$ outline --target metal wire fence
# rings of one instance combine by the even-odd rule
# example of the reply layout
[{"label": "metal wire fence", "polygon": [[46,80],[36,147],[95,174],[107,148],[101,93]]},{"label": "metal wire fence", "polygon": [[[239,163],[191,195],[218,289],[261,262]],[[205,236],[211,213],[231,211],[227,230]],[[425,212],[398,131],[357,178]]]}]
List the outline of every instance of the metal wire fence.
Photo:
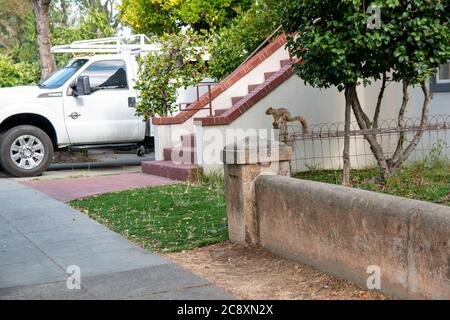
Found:
[{"label": "metal wire fence", "polygon": [[[300,125],[289,123],[285,132],[280,138],[293,147],[294,155],[291,165],[293,172],[307,171],[313,169],[337,170],[342,169],[343,162],[342,157],[344,142],[344,122],[336,123],[323,123],[311,125],[308,133],[303,133]],[[400,128],[397,124],[397,119],[380,120],[378,129],[364,131],[360,129],[356,122],[351,123],[350,141],[350,159],[352,168],[361,169],[376,166],[376,161],[371,151],[369,143],[364,138],[365,133],[375,133],[378,141],[382,147],[386,156],[390,157],[395,150],[400,133],[404,131],[406,140],[404,144],[406,146],[420,128],[420,118],[409,118],[405,120],[405,126]],[[407,161],[412,162],[422,160],[429,156],[449,158],[450,148],[447,142],[450,141],[450,115],[436,115],[429,117],[425,131],[418,145]]]}]

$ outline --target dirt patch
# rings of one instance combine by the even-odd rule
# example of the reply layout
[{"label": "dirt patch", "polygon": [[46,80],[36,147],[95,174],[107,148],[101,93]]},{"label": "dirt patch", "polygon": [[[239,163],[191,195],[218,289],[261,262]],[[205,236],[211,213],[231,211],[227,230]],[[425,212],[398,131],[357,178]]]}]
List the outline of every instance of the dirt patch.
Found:
[{"label": "dirt patch", "polygon": [[165,254],[167,258],[174,261],[189,270],[204,277],[214,284],[226,290],[237,298],[250,300],[261,299],[275,300],[279,299],[286,300],[351,299],[366,300],[370,299],[383,300],[388,298],[378,292],[365,290],[351,283],[321,272],[300,263],[280,258],[261,248],[250,248],[226,242],[219,244],[184,252]]},{"label": "dirt patch", "polygon": [[97,160],[86,151],[74,152],[76,151],[58,151],[57,153],[56,151],[53,159],[53,163],[77,163],[92,162],[96,162]]}]

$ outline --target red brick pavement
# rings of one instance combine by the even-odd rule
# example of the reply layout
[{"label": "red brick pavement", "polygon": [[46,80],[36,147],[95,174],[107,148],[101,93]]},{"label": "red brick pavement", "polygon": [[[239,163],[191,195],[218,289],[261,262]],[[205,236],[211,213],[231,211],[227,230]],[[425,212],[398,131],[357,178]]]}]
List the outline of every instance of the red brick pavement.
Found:
[{"label": "red brick pavement", "polygon": [[83,178],[63,179],[58,180],[36,181],[25,181],[21,183],[38,190],[46,194],[55,199],[62,201],[68,201],[100,194],[144,187],[149,186],[154,186],[171,184],[180,182],[162,177],[140,173],[125,174],[109,176],[103,176]]}]

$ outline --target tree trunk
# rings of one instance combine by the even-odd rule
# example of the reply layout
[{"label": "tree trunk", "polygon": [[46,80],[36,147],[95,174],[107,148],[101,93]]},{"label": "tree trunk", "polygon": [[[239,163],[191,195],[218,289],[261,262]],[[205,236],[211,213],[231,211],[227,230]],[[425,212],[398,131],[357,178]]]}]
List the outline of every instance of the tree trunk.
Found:
[{"label": "tree trunk", "polygon": [[364,138],[369,142],[371,150],[377,161],[380,171],[381,178],[384,182],[390,175],[389,167],[388,165],[381,145],[377,141],[375,132],[371,133],[370,130],[373,129],[369,119],[362,109],[357,93],[356,88],[350,91],[353,112],[360,128],[363,132]]},{"label": "tree trunk", "polygon": [[424,100],[422,108],[421,120],[419,129],[414,136],[412,140],[405,149],[401,152],[399,156],[391,161],[391,169],[392,175],[398,167],[400,167],[405,160],[407,160],[410,155],[414,150],[421,139],[426,128],[428,121],[428,117],[429,109],[431,104],[432,94],[424,82],[421,86],[424,96]]},{"label": "tree trunk", "polygon": [[37,41],[40,59],[41,71],[41,79],[47,78],[50,74],[56,70],[56,64],[55,59],[51,51],[52,44],[50,38],[49,12],[49,8],[51,0],[32,0],[33,9],[36,19]]},{"label": "tree trunk", "polygon": [[374,129],[377,129],[378,127],[379,116],[380,114],[382,101],[384,96],[384,94],[386,87],[387,79],[387,75],[385,71],[383,74],[382,81],[382,83],[378,97],[376,106],[374,114],[373,123],[372,125]]},{"label": "tree trunk", "polygon": [[406,135],[403,130],[406,126],[404,117],[409,100],[408,87],[408,82],[405,80],[403,80],[402,90],[403,94],[402,104],[398,113],[397,126],[400,131],[398,140],[396,148],[392,156],[388,161],[390,171],[395,171],[394,165],[402,155],[403,150],[403,146],[406,139]]},{"label": "tree trunk", "polygon": [[349,154],[350,150],[350,137],[349,132],[350,134],[351,111],[352,100],[351,92],[352,88],[345,88],[345,118],[344,139],[343,162],[342,185],[346,186],[350,186],[350,158]]}]

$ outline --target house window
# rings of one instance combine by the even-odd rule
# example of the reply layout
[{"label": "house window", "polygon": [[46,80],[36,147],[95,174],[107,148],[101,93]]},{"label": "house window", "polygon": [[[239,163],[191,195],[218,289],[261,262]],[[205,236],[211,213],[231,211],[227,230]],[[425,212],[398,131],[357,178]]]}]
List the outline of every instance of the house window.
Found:
[{"label": "house window", "polygon": [[437,75],[437,83],[450,83],[450,62],[446,64],[441,66]]},{"label": "house window", "polygon": [[431,81],[430,87],[432,91],[437,92],[450,92],[450,62],[448,63],[440,66],[436,75]]}]

